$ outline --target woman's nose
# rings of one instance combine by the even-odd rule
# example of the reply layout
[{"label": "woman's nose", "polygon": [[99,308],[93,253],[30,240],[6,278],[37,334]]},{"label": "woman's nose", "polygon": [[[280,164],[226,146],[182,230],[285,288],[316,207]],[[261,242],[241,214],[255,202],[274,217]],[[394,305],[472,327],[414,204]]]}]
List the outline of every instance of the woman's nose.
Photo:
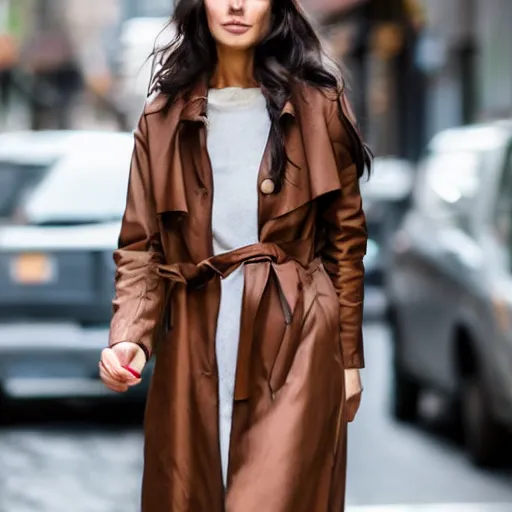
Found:
[{"label": "woman's nose", "polygon": [[238,12],[242,10],[243,8],[243,6],[244,0],[230,0],[230,10],[233,11]]}]

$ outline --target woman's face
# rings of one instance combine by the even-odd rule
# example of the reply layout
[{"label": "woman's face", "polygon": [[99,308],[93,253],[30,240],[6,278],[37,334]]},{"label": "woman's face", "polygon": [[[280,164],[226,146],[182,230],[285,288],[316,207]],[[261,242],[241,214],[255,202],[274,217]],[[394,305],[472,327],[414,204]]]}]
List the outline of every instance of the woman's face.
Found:
[{"label": "woman's face", "polygon": [[217,44],[223,46],[239,50],[246,50],[255,46],[266,36],[270,29],[272,0],[204,0],[205,7],[210,31]]}]

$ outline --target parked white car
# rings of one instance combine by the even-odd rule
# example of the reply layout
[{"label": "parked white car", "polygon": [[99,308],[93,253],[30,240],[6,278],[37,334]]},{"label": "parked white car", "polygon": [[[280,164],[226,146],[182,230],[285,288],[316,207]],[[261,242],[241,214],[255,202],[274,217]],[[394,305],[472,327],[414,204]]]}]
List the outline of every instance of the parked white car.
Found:
[{"label": "parked white car", "polygon": [[366,273],[365,284],[366,284],[365,303],[367,311],[372,315],[381,315],[386,307],[386,300],[382,285],[389,264],[390,254],[389,242],[408,206],[415,178],[414,166],[410,162],[394,157],[377,157],[374,162],[372,175],[370,179],[362,178],[361,183],[361,188],[369,235],[367,254],[364,261]]},{"label": "parked white car", "polygon": [[[102,397],[115,394],[105,387],[99,379],[97,366],[101,351],[108,343],[108,331],[114,287],[115,267],[112,254],[116,247],[125,203],[134,135],[127,133],[101,132],[36,132],[0,135],[0,182],[15,188],[14,202],[9,193],[0,194],[0,212],[3,206],[3,219],[0,225],[0,393],[15,398],[33,397],[44,398]],[[146,391],[143,386],[127,394],[132,397]]]}]

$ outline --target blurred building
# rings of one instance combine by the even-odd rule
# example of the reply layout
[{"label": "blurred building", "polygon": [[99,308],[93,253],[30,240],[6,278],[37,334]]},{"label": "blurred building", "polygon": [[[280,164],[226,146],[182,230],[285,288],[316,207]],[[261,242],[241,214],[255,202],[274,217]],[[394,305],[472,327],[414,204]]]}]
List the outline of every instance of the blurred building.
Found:
[{"label": "blurred building", "polygon": [[512,49],[512,33],[510,26],[512,19],[512,2],[508,0],[453,0],[446,2],[439,0],[423,0],[428,18],[428,24],[419,45],[418,54],[418,64],[426,74],[428,90],[427,104],[428,112],[428,131],[430,135],[441,129],[483,119],[502,117],[509,117],[512,113],[512,60],[510,56]]},{"label": "blurred building", "polygon": [[[415,160],[430,137],[439,130],[477,120],[511,115],[512,103],[512,32],[509,26],[512,19],[512,0],[302,0],[306,8],[318,18],[335,54],[347,67],[347,82],[359,121],[367,139],[377,154],[396,156]],[[0,0],[0,124],[14,93],[16,102],[26,105],[32,127],[68,127],[91,110],[110,117],[121,127],[131,127],[129,108],[121,91],[126,89],[125,81],[135,75],[132,70],[127,71],[126,42],[135,24],[127,25],[126,20],[137,18],[165,18],[172,13],[174,0]],[[83,106],[78,114],[74,106],[78,104]],[[129,63],[134,69],[139,63]]]},{"label": "blurred building", "polygon": [[468,123],[481,119],[510,116],[512,108],[512,60],[509,56],[512,49],[512,1],[506,0],[303,0],[304,5],[319,19],[335,55],[347,66],[349,87],[358,118],[367,139],[377,154],[394,155],[412,160],[417,159],[428,139],[441,129]]},{"label": "blurred building", "polygon": [[122,39],[123,25],[126,20],[137,17],[169,16],[173,9],[173,0],[86,0],[0,0],[0,127],[44,129],[49,128],[95,127],[99,125],[106,127],[131,129],[131,123],[128,118],[130,107],[119,92],[123,85],[120,81],[124,73]]},{"label": "blurred building", "polygon": [[421,5],[415,0],[389,0],[385,2],[378,0],[304,0],[304,4],[319,20],[331,45],[331,50],[347,69],[347,86],[362,129],[371,146],[377,154],[390,154],[411,159],[415,158],[419,152],[423,141],[423,117],[424,95],[422,75],[415,63],[414,49],[423,23]]},{"label": "blurred building", "polygon": [[13,73],[19,62],[20,52],[20,44],[26,34],[27,27],[28,5],[26,0],[0,0],[0,123],[5,119],[7,108],[10,103],[13,93],[14,88],[13,79]]}]

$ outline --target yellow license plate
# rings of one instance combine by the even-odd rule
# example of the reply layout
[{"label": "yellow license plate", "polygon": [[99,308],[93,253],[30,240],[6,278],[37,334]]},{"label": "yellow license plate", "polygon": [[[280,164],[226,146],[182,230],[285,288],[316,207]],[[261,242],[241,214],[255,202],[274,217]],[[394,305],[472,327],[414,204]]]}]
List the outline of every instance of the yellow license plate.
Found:
[{"label": "yellow license plate", "polygon": [[54,279],[54,266],[52,260],[46,254],[32,253],[26,253],[18,256],[14,259],[12,269],[12,276],[15,282],[26,285],[31,285],[44,284],[50,282]]}]

